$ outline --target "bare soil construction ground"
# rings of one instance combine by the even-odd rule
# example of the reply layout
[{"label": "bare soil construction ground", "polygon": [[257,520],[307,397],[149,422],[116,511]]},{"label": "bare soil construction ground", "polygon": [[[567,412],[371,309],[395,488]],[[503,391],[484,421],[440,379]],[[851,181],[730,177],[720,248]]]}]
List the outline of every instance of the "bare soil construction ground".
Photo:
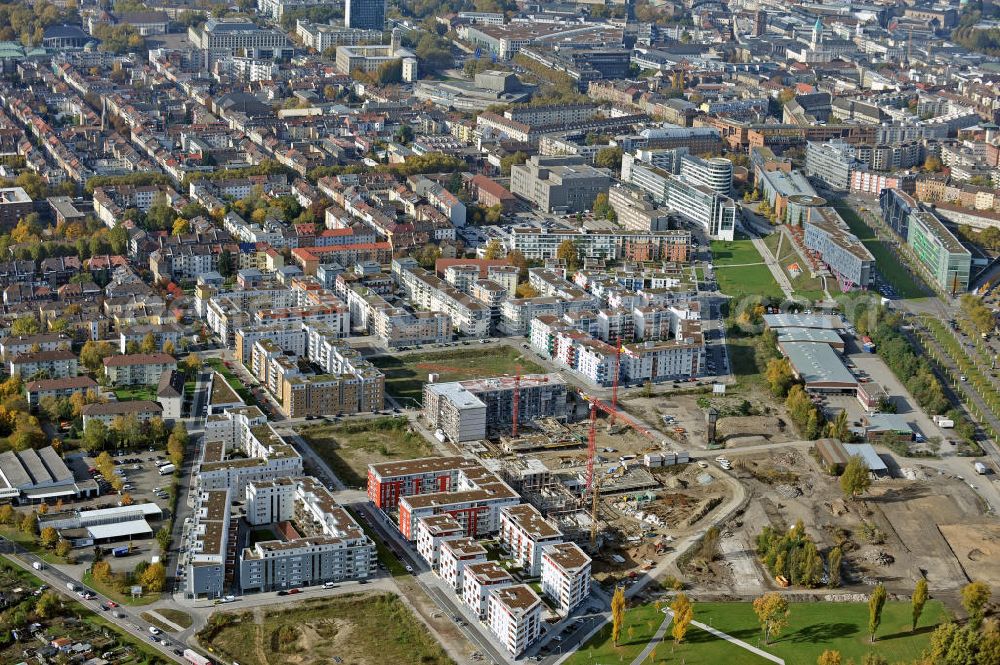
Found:
[{"label": "bare soil construction ground", "polygon": [[[786,447],[772,452],[740,454],[738,450],[726,452],[734,466],[733,473],[746,486],[752,497],[747,509],[729,524],[721,526],[720,558],[708,565],[683,565],[680,571],[684,579],[699,589],[750,594],[777,587],[756,560],[755,547],[756,537],[767,524],[784,529],[801,520],[823,554],[838,544],[844,549],[843,582],[847,590],[864,591],[880,580],[893,592],[908,593],[918,577],[925,574],[933,590],[957,589],[973,577],[1000,581],[1000,574],[991,566],[1000,550],[1000,527],[983,529],[984,512],[978,496],[964,483],[952,477],[917,468],[916,480],[884,479],[875,481],[866,496],[857,501],[845,500],[836,477],[827,474],[804,446],[796,449]],[[748,570],[751,563],[757,571]]]}]

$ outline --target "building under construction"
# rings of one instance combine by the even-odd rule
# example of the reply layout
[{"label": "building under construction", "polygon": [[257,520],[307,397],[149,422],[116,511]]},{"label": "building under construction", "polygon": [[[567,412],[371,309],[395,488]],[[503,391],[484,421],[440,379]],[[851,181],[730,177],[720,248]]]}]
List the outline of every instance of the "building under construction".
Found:
[{"label": "building under construction", "polygon": [[509,376],[445,383],[430,383],[425,385],[423,399],[423,416],[428,425],[453,442],[476,441],[512,430],[541,418],[565,418],[567,413],[567,387],[564,380],[557,374],[530,374],[522,376]]}]

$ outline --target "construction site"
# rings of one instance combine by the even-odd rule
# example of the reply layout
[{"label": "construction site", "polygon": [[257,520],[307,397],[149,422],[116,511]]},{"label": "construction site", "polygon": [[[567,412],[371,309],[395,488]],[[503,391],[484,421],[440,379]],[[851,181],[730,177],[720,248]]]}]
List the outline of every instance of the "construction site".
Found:
[{"label": "construction site", "polygon": [[[548,394],[563,383],[536,375],[523,377],[518,375],[488,384],[495,405],[499,386],[509,390],[509,397],[498,406],[485,408],[493,437],[455,442],[459,449],[477,457],[561,530],[565,537],[583,546],[593,557],[595,578],[602,581],[609,577],[626,580],[653,566],[659,556],[677,540],[697,530],[737,489],[735,481],[704,463],[693,463],[685,449],[680,449],[677,424],[669,429],[672,436],[648,427],[619,408],[617,386],[609,403],[582,392],[567,390],[565,406],[559,409],[541,407],[544,401],[531,396],[541,388]],[[439,414],[456,410],[440,403],[457,392],[452,386],[430,384],[425,392],[435,396],[425,402],[425,418],[429,425],[446,421],[450,432],[468,430],[453,416],[442,419]],[[482,394],[482,382],[460,382],[459,390]],[[508,427],[496,428],[495,421],[503,421],[506,412]],[[471,408],[475,405],[470,399],[460,406]]]}]

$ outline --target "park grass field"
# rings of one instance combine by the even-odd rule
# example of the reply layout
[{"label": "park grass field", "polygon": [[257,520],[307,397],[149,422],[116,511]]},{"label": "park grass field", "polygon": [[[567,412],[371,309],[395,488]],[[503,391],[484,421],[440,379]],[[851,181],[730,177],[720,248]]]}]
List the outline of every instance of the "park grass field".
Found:
[{"label": "park grass field", "polygon": [[419,433],[411,430],[408,420],[403,417],[382,417],[357,420],[341,424],[328,424],[310,425],[300,429],[299,434],[306,440],[316,453],[322,457],[341,481],[350,486],[363,486],[366,482],[368,464],[411,459],[433,455],[433,448]]},{"label": "park grass field", "polygon": [[438,382],[446,382],[514,374],[519,365],[522,373],[541,373],[545,370],[516,349],[502,345],[483,346],[474,341],[470,346],[443,351],[420,353],[412,353],[396,356],[377,356],[372,359],[373,364],[386,374],[385,391],[398,399],[406,400],[406,408],[421,403],[423,387],[430,373],[438,374]]},{"label": "park grass field", "polygon": [[360,665],[452,665],[452,661],[423,625],[397,596],[385,593],[365,594],[354,593],[330,598],[319,598],[255,612],[213,614],[207,627],[198,633],[198,640],[218,659],[243,665],[317,665],[338,662]]},{"label": "park grass field", "polygon": [[926,297],[933,294],[922,283],[919,278],[911,273],[896,254],[884,241],[877,239],[875,231],[863,221],[854,210],[844,204],[833,206],[848,225],[852,233],[856,235],[869,250],[876,260],[876,268],[885,280],[891,284],[901,298],[915,298]]},{"label": "park grass field", "polygon": [[[876,642],[872,645],[867,631],[868,612],[867,603],[791,603],[789,624],[771,644],[764,645],[759,624],[750,603],[695,603],[695,619],[725,633],[783,659],[788,665],[813,664],[824,650],[839,650],[844,661],[860,662],[867,653],[876,652],[893,662],[908,662],[919,657],[928,646],[932,629],[949,618],[942,603],[931,600],[926,606],[916,631],[910,632],[911,608],[909,602],[889,602],[885,606]],[[568,665],[630,663],[643,649],[655,632],[663,615],[649,604],[627,610],[622,642],[617,648],[610,643],[610,625],[604,627],[568,661]],[[655,660],[647,659],[648,664],[683,662],[687,665],[711,665],[721,663],[753,665],[767,663],[765,659],[692,626],[682,645],[674,645],[669,636],[657,649]]]},{"label": "park grass field", "polygon": [[760,254],[749,239],[739,239],[732,241],[711,241],[713,270],[721,292],[734,297],[757,295],[768,297],[782,298],[783,294]]}]

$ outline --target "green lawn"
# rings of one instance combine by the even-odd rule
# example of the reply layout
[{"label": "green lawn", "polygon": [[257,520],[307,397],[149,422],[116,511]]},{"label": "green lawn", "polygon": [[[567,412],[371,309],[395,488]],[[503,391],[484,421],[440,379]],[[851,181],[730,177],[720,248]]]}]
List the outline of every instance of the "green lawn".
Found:
[{"label": "green lawn", "polygon": [[396,577],[409,575],[405,569],[405,565],[384,543],[382,539],[366,521],[361,519],[359,514],[356,510],[348,508],[348,512],[351,513],[355,520],[370,539],[375,543],[377,551],[377,556],[380,562],[392,576]]},{"label": "green lawn", "polygon": [[419,404],[422,400],[422,391],[429,374],[434,373],[439,375],[438,381],[447,382],[515,373],[519,364],[522,373],[541,373],[545,370],[514,348],[494,345],[486,349],[477,342],[472,342],[470,346],[445,351],[409,354],[397,356],[377,356],[371,361],[386,374],[385,388],[387,392],[398,399],[407,399],[407,407],[414,405],[412,400]]},{"label": "green lawn", "polygon": [[157,601],[162,595],[158,593],[147,593],[135,599],[129,594],[121,594],[113,587],[98,581],[93,578],[89,570],[83,574],[81,582],[84,586],[90,588],[98,594],[104,596],[121,604],[133,606],[141,606],[150,604]]},{"label": "green lawn", "polygon": [[366,594],[354,593],[331,598],[319,598],[275,608],[261,608],[261,621],[256,621],[252,612],[234,614],[217,612],[211,618],[207,627],[198,633],[198,639],[215,657],[212,661],[238,662],[242,665],[265,665],[277,663],[299,663],[305,665],[340,662],[356,665],[452,665],[452,661],[426,628],[397,596],[388,593]]},{"label": "green lawn", "polygon": [[926,297],[932,293],[922,284],[920,277],[911,273],[888,245],[883,241],[877,239],[874,230],[865,223],[855,211],[848,206],[842,204],[833,206],[849,226],[851,230],[869,250],[876,260],[877,269],[884,279],[892,285],[901,298],[915,298]]},{"label": "green lawn", "polygon": [[14,542],[36,555],[42,560],[48,563],[66,563],[63,559],[50,550],[45,549],[39,545],[36,538],[28,535],[16,528],[12,528],[7,526],[0,526],[0,536],[6,539]]},{"label": "green lawn", "polygon": [[760,254],[749,239],[740,239],[733,241],[712,241],[711,245],[714,273],[720,289],[723,293],[734,297],[756,295],[782,298],[783,294]]},{"label": "green lawn", "polygon": [[[784,273],[791,283],[797,296],[814,301],[825,300],[826,295],[823,289],[823,281],[818,277],[811,277],[808,269],[808,265],[804,263],[792,243],[778,231],[764,238],[764,243],[775,256]],[[827,282],[832,296],[836,296],[840,292],[835,279],[831,278]],[[788,266],[793,263],[799,264],[800,274],[794,277],[788,270]],[[780,240],[780,254],[778,252]]]},{"label": "green lawn", "polygon": [[383,418],[366,419],[335,425],[326,424],[304,427],[298,432],[326,462],[341,481],[350,486],[362,486],[366,484],[368,464],[403,460],[429,456],[433,454],[433,447],[418,433],[412,430],[406,417],[381,417]]},{"label": "green lawn", "polygon": [[230,369],[226,367],[223,361],[218,358],[212,357],[205,360],[205,364],[211,367],[225,378],[227,382],[243,401],[249,405],[256,404],[256,401],[251,393],[242,382]]},{"label": "green lawn", "polygon": [[126,386],[128,387],[115,388],[114,393],[119,401],[128,401],[139,400],[156,401],[156,388],[152,386]]},{"label": "green lawn", "polygon": [[[927,646],[933,627],[947,619],[947,614],[940,601],[929,601],[915,633],[910,632],[910,604],[906,602],[890,602],[886,604],[875,644],[870,644],[867,631],[868,611],[866,603],[791,603],[789,625],[770,645],[763,646],[760,628],[750,603],[695,603],[695,619],[734,637],[782,658],[790,665],[815,663],[819,655],[826,649],[839,651],[845,663],[850,659],[859,662],[870,651],[878,652],[892,662],[916,660]],[[656,630],[661,615],[651,604],[627,610],[622,642],[616,649],[610,642],[610,625],[606,626],[568,661],[569,665],[629,663],[640,653]],[[688,665],[715,665],[721,663],[754,665],[768,661],[692,626],[683,644],[675,647],[670,638],[658,647],[655,662],[684,663]],[[631,627],[632,637],[627,637]]]}]

